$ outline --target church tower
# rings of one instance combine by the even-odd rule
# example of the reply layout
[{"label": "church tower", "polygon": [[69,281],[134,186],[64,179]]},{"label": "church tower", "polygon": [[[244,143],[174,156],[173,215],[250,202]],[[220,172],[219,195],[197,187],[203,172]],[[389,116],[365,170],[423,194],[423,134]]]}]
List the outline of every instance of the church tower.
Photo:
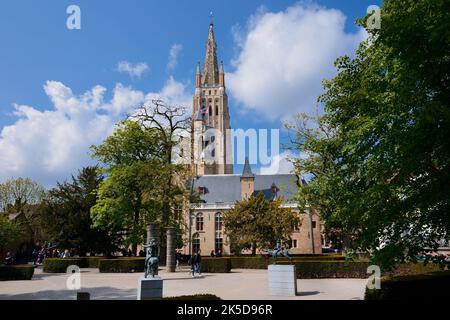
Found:
[{"label": "church tower", "polygon": [[225,74],[222,62],[219,67],[217,56],[217,46],[214,35],[214,25],[211,19],[208,40],[206,46],[206,52],[205,61],[202,74],[199,62],[197,66],[196,77],[196,87],[195,94],[193,98],[193,127],[192,142],[195,175],[228,174],[233,174],[233,167],[231,145],[230,118],[228,106],[228,99],[225,84]]}]

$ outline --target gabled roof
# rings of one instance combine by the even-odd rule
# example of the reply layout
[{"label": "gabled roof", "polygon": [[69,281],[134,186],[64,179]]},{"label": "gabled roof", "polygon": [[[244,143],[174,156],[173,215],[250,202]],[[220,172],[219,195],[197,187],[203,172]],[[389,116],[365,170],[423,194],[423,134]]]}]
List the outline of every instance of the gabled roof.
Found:
[{"label": "gabled roof", "polygon": [[[194,182],[194,190],[197,191],[201,186],[205,193],[200,196],[204,203],[233,203],[242,199],[241,190],[241,174],[236,174],[234,175],[206,175],[197,177]],[[256,173],[254,183],[254,194],[263,193],[267,199],[273,199],[276,197],[283,197],[287,201],[293,200],[294,197],[297,193],[297,176],[292,174],[259,175]],[[278,192],[273,193],[272,184],[276,185]]]}]

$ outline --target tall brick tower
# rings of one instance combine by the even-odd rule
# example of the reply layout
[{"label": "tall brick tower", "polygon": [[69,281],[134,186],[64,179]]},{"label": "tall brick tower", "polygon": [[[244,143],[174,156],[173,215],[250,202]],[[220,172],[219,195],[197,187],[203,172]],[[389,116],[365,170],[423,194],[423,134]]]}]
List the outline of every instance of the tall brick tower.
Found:
[{"label": "tall brick tower", "polygon": [[217,57],[217,46],[214,35],[214,25],[211,19],[208,40],[206,46],[206,53],[203,74],[201,72],[199,63],[197,67],[196,78],[196,90],[193,99],[193,126],[192,143],[195,175],[226,174],[233,174],[230,127],[230,118],[228,106],[228,99],[225,84],[225,74],[222,62],[219,68]]}]

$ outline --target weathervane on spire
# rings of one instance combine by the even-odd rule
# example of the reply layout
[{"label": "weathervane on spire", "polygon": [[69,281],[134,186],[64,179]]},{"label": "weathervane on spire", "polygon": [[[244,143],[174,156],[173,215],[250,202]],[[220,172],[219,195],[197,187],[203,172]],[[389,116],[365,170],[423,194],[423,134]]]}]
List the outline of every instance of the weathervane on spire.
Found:
[{"label": "weathervane on spire", "polygon": [[213,23],[213,19],[214,15],[213,16],[213,11],[210,11],[210,22],[211,26]]}]

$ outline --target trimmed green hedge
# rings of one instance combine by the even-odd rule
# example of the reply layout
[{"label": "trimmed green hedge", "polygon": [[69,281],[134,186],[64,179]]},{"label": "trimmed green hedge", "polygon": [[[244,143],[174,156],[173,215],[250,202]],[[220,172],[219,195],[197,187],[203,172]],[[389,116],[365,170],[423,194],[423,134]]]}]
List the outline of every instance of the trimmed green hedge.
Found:
[{"label": "trimmed green hedge", "polygon": [[242,256],[238,256],[236,257],[232,257],[230,258],[231,264],[231,268],[234,269],[267,269],[267,267],[270,262],[269,257],[264,256],[248,257]]},{"label": "trimmed green hedge", "polygon": [[213,273],[229,273],[231,270],[231,262],[230,258],[226,257],[219,257],[217,258],[202,258],[201,262],[201,266],[202,272]]},{"label": "trimmed green hedge", "polygon": [[34,266],[32,265],[14,265],[8,266],[4,265],[0,265],[0,281],[21,280],[31,280],[33,276],[34,272]]},{"label": "trimmed green hedge", "polygon": [[80,257],[80,267],[83,268],[98,268],[99,262],[101,259],[105,259],[107,257],[95,256],[89,256],[85,257]]},{"label": "trimmed green hedge", "polygon": [[[302,261],[300,262],[295,262],[296,268],[297,278],[300,279],[332,278],[356,278],[363,279],[368,278],[367,267],[371,264],[367,262],[349,261]],[[286,262],[281,262],[280,264],[289,264]]]},{"label": "trimmed green hedge", "polygon": [[123,273],[140,272],[144,272],[145,258],[137,257],[132,258],[128,258],[106,259],[100,259],[98,262],[99,272],[104,273]]},{"label": "trimmed green hedge", "polygon": [[81,264],[82,259],[78,258],[47,258],[44,260],[43,267],[43,271],[47,273],[66,273],[67,267],[72,266],[70,265],[75,265],[81,268],[82,266],[82,262]]},{"label": "trimmed green hedge", "polygon": [[389,278],[381,278],[381,289],[366,289],[365,294],[365,300],[396,300],[405,299],[414,300],[423,299],[430,300],[430,299],[439,300],[448,297],[448,289],[450,286],[450,271],[442,271],[419,275],[412,275]]},{"label": "trimmed green hedge", "polygon": [[[243,256],[231,257],[231,269],[267,269],[267,266],[272,263],[272,258],[269,256]],[[298,263],[310,261],[344,261],[345,257],[340,256],[324,255],[319,255],[317,256],[296,256],[292,257],[292,261],[297,264]],[[277,258],[277,263],[284,264],[289,263],[289,260],[286,258]]]}]

